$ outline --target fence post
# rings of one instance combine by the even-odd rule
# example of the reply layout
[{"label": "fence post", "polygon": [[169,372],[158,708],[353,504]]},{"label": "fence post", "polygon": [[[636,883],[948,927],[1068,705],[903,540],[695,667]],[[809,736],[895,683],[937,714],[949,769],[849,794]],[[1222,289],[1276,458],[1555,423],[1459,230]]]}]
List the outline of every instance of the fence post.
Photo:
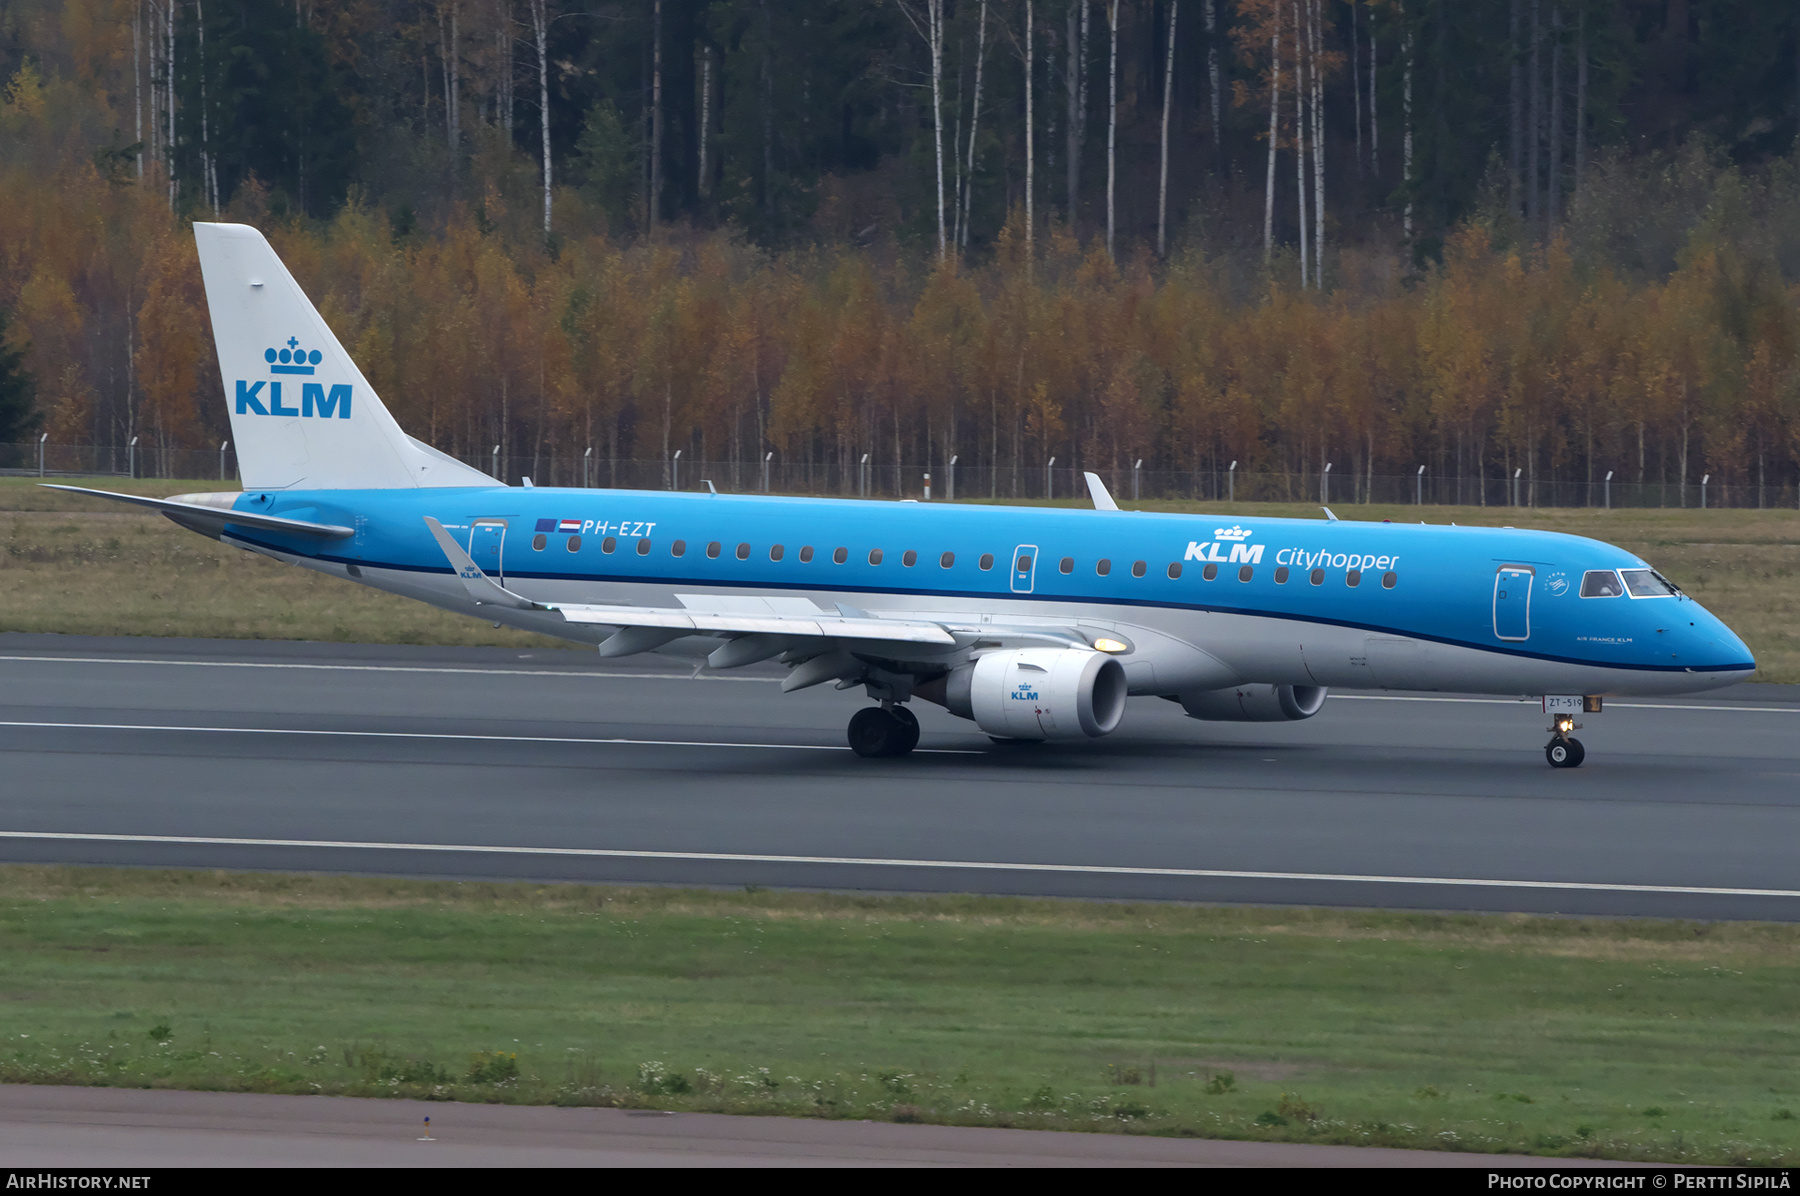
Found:
[{"label": "fence post", "polygon": [[679,491],[679,463],[683,450],[676,449],[671,460],[671,478],[670,489]]},{"label": "fence post", "polygon": [[38,475],[40,478],[45,476],[45,447],[48,433],[46,432],[41,434],[38,444]]},{"label": "fence post", "polygon": [[1710,477],[1710,473],[1704,475],[1700,484],[1700,509],[1704,510],[1707,506],[1707,487]]},{"label": "fence post", "polygon": [[1615,472],[1610,470],[1605,474],[1604,485],[1604,499],[1605,509],[1610,510],[1610,484]]},{"label": "fence post", "polygon": [[1332,463],[1328,462],[1325,465],[1321,475],[1321,503],[1328,505],[1330,501],[1329,492],[1329,479]]},{"label": "fence post", "polygon": [[770,481],[771,463],[773,454],[772,450],[765,453],[762,471],[762,490],[765,494],[770,492]]},{"label": "fence post", "polygon": [[859,463],[859,497],[866,498],[868,489],[868,465],[870,457],[870,453],[863,453]]},{"label": "fence post", "polygon": [[1422,506],[1422,480],[1427,466],[1420,465],[1417,470],[1415,482],[1415,505]]},{"label": "fence post", "polygon": [[931,476],[929,472],[923,473],[923,500],[929,502],[931,499]]},{"label": "fence post", "polygon": [[1046,501],[1053,500],[1053,476],[1052,472],[1056,458],[1053,454],[1049,458],[1046,465]]},{"label": "fence post", "polygon": [[1233,459],[1228,469],[1228,502],[1235,504],[1235,471],[1239,462]]},{"label": "fence post", "polygon": [[137,436],[133,436],[128,443],[128,476],[134,479],[136,478],[135,455],[136,446],[139,438]]},{"label": "fence post", "polygon": [[1134,501],[1140,500],[1140,488],[1141,468],[1143,463],[1142,459],[1137,459],[1133,468],[1133,497]]},{"label": "fence post", "polygon": [[1517,507],[1519,504],[1519,494],[1520,480],[1522,473],[1522,467],[1517,467],[1511,481],[1510,505]]},{"label": "fence post", "polygon": [[500,444],[495,444],[492,449],[491,456],[491,467],[490,474],[504,485],[504,480],[500,474],[500,466],[499,462],[500,450]]},{"label": "fence post", "polygon": [[955,502],[955,470],[959,456],[953,455],[948,462],[945,493],[945,501]]},{"label": "fence post", "polygon": [[590,473],[593,450],[590,445],[585,451],[582,462],[583,470],[582,476],[583,480],[582,484],[584,488],[590,488]]}]

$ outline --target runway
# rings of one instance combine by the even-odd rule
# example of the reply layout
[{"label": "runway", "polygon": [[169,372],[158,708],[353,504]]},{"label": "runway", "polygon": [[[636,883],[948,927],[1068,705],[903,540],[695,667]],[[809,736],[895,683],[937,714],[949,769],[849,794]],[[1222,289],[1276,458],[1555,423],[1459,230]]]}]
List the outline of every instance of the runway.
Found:
[{"label": "runway", "polygon": [[655,657],[606,662],[587,652],[0,635],[0,860],[354,872],[451,877],[1003,893],[1081,897],[1774,919],[1800,918],[1800,869],[1790,851],[1800,828],[1800,687],[1745,686],[1694,698],[1609,702],[1606,713],[1583,717],[1587,764],[1554,771],[1543,762],[1544,720],[1535,703],[1335,692],[1318,717],[1296,724],[1199,724],[1159,699],[1132,699],[1121,732],[1095,743],[1001,747],[933,705],[914,703],[924,729],[920,752],[901,760],[862,761],[844,747],[843,724],[862,698],[824,688],[782,696],[772,665],[695,679],[687,666]]}]

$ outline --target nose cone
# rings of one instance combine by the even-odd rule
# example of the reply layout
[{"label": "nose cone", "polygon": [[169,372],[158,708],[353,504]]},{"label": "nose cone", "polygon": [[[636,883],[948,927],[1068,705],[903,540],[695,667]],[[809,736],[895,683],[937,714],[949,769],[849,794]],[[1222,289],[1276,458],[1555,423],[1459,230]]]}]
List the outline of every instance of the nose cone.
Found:
[{"label": "nose cone", "polygon": [[1753,655],[1743,640],[1715,615],[1693,601],[1688,619],[1692,626],[1685,629],[1691,672],[1711,678],[1710,685],[1725,685],[1748,679],[1757,667]]}]

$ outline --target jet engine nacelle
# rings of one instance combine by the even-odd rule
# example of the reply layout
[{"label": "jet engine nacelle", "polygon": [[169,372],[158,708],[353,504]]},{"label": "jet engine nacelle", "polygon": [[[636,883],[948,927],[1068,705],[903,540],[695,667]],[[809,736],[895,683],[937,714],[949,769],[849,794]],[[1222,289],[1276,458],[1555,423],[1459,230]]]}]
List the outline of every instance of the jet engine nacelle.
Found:
[{"label": "jet engine nacelle", "polygon": [[1123,717],[1128,683],[1119,661],[1102,653],[1076,649],[1031,648],[991,652],[953,671],[945,680],[941,699],[924,686],[917,693],[942,702],[952,713],[975,720],[982,730],[995,737],[1030,740],[1071,739],[1103,736],[1115,730]]},{"label": "jet engine nacelle", "polygon": [[1177,699],[1191,718],[1209,721],[1268,722],[1301,720],[1314,716],[1322,706],[1329,691],[1324,687],[1261,684],[1182,694]]}]

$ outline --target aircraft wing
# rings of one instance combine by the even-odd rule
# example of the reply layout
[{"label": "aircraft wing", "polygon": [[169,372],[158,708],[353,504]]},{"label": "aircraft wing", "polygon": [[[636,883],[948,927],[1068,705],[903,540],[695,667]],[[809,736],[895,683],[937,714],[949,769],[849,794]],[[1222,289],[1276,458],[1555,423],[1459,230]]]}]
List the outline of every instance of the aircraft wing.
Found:
[{"label": "aircraft wing", "polygon": [[472,599],[479,604],[555,612],[570,623],[675,632],[781,636],[799,640],[810,639],[877,641],[954,646],[959,640],[939,623],[924,620],[876,617],[847,607],[828,613],[803,598],[678,595],[684,606],[677,608],[535,602],[504,588],[486,575],[436,519],[425,517],[426,524]]},{"label": "aircraft wing", "polygon": [[355,528],[241,511],[193,503],[146,497],[58,484],[39,483],[47,488],[142,506],[159,511],[178,523],[216,538],[219,531],[227,524],[264,530],[332,539],[348,538],[355,535]]}]

